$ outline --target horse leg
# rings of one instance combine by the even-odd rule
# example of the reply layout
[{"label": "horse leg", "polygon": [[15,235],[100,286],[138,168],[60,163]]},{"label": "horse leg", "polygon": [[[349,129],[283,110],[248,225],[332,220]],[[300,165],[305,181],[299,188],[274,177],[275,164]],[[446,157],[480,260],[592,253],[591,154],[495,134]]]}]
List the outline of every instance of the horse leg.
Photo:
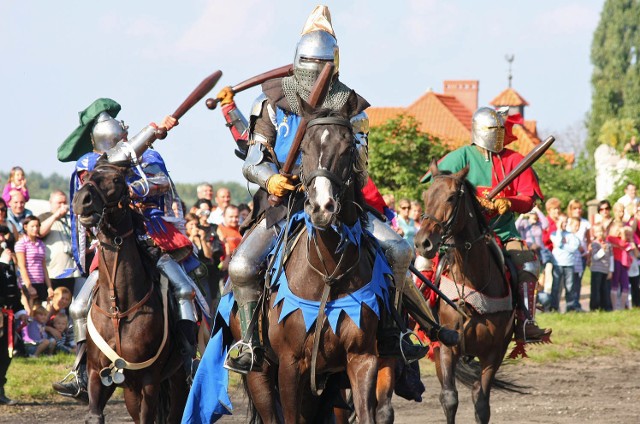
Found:
[{"label": "horse leg", "polygon": [[376,383],[378,371],[377,358],[374,354],[364,353],[362,354],[349,354],[347,358],[347,373],[351,384],[355,410],[357,418],[359,423],[374,423],[376,415]]},{"label": "horse leg", "polygon": [[396,376],[395,370],[396,360],[395,358],[378,358],[378,371],[376,389],[377,408],[376,409],[376,423],[393,423],[394,419],[394,410],[391,402],[394,390],[394,384]]},{"label": "horse leg", "polygon": [[170,390],[169,399],[170,401],[168,419],[168,423],[180,423],[183,415],[189,392],[189,387],[187,383],[187,379],[184,367],[180,366],[178,370],[170,377]]},{"label": "horse leg", "polygon": [[115,390],[115,386],[104,387],[101,383],[99,373],[94,369],[87,368],[88,376],[89,413],[85,417],[85,424],[104,424],[104,409],[108,400]]},{"label": "horse leg", "polygon": [[276,397],[272,381],[274,379],[269,376],[269,370],[262,372],[251,372],[247,375],[246,380],[247,388],[252,402],[263,423],[267,424],[278,423],[276,403]]},{"label": "horse leg", "polygon": [[299,423],[299,408],[303,391],[308,391],[309,387],[302,387],[300,383],[300,373],[298,367],[298,362],[296,358],[292,356],[283,357],[279,357],[278,378],[278,385],[280,389],[280,396],[283,412],[284,423]]},{"label": "horse leg", "polygon": [[439,370],[438,374],[441,384],[441,393],[439,399],[444,411],[448,424],[454,424],[458,406],[458,394],[455,382],[455,366],[457,362],[457,355],[454,355],[451,349],[443,345],[440,347],[439,364],[437,368]]},{"label": "horse leg", "polygon": [[482,358],[480,359],[482,371],[480,379],[474,383],[472,391],[472,397],[474,405],[476,422],[484,424],[489,422],[491,413],[490,408],[490,392],[494,377],[500,364],[500,358],[496,358],[493,354],[490,358]]},{"label": "horse leg", "polygon": [[143,424],[153,424],[156,416],[157,410],[156,411],[159,396],[160,382],[158,381],[147,381],[142,388],[142,395],[140,411],[140,422]]},{"label": "horse leg", "polygon": [[126,408],[133,421],[136,423],[140,423],[140,413],[142,396],[139,389],[128,385],[124,387],[124,399]]}]

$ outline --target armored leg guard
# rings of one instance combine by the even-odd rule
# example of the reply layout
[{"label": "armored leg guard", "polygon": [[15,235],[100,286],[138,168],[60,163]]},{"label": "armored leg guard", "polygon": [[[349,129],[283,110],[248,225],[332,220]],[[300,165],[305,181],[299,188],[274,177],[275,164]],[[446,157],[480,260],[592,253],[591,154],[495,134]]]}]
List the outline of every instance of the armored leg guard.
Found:
[{"label": "armored leg guard", "polygon": [[[238,341],[229,351],[224,366],[230,370],[245,375],[252,371],[257,371],[261,369],[264,357],[264,350],[260,342],[260,335],[257,320],[252,320],[254,314],[257,307],[257,302],[251,301],[242,305],[238,305],[238,311],[242,336],[242,340]],[[237,355],[233,356],[234,351]]]},{"label": "armored leg guard", "polygon": [[172,293],[178,304],[178,315],[180,320],[186,320],[194,322],[198,322],[198,317],[194,301],[196,293],[191,279],[182,267],[172,258],[167,254],[163,254],[157,262],[157,267],[161,274],[166,277],[169,281]]},{"label": "armored leg guard", "polygon": [[[539,328],[534,320],[536,308],[535,307],[535,289],[537,281],[528,281],[520,281],[518,284],[518,301],[516,315],[515,340],[521,342],[538,342],[549,341],[552,330],[550,329]],[[525,278],[528,277],[523,273],[519,273]]]},{"label": "armored leg guard", "polygon": [[187,375],[187,379],[190,385],[191,384],[196,373],[199,362],[196,358],[196,344],[197,324],[189,320],[180,320],[177,324],[179,332],[178,338],[180,346],[180,351],[183,362],[183,366]]}]

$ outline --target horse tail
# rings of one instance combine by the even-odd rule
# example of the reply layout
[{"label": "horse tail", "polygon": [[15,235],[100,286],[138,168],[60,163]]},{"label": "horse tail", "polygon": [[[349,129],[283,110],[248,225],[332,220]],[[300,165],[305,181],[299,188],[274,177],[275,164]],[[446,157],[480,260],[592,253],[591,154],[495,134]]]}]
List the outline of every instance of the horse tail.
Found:
[{"label": "horse tail", "polygon": [[[456,378],[460,383],[469,388],[473,388],[475,382],[479,380],[481,376],[482,369],[479,361],[475,358],[470,360],[461,357],[458,360],[455,373]],[[498,390],[508,392],[523,394],[529,394],[528,390],[532,387],[523,385],[511,380],[498,375],[503,373],[501,371],[495,375],[493,383],[491,387]]]}]

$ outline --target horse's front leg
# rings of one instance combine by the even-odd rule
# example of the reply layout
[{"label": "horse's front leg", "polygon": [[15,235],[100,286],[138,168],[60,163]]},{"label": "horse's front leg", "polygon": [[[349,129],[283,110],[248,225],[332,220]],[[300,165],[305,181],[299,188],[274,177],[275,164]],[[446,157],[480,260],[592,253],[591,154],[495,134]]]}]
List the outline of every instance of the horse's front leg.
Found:
[{"label": "horse's front leg", "polygon": [[347,373],[350,381],[356,414],[359,423],[374,423],[376,418],[376,384],[378,371],[377,356],[372,353],[349,353],[347,356]]},{"label": "horse's front leg", "polygon": [[102,385],[99,373],[97,369],[87,367],[88,379],[89,411],[85,418],[85,424],[104,424],[104,417],[103,413],[107,402],[115,390],[115,386],[112,385],[108,387]]},{"label": "horse's front leg", "polygon": [[441,383],[441,387],[440,402],[443,408],[448,424],[454,424],[458,406],[458,393],[455,381],[455,369],[458,358],[451,349],[441,344],[439,350],[439,354],[436,360],[436,368],[439,379]]},{"label": "horse's front leg", "polygon": [[394,410],[391,402],[395,387],[396,371],[395,373],[397,359],[393,358],[378,358],[378,370],[376,388],[376,397],[377,401],[376,416],[376,423],[394,423]]},{"label": "horse's front leg", "polygon": [[146,381],[142,389],[142,397],[140,407],[140,423],[145,424],[153,424],[156,418],[160,386],[160,380],[154,381]]},{"label": "horse's front leg", "polygon": [[265,366],[265,371],[259,372],[250,372],[246,377],[246,384],[251,399],[263,423],[268,424],[275,424],[279,422],[277,413],[276,400],[276,396],[274,384],[275,373],[271,366]]},{"label": "horse's front leg", "polygon": [[300,412],[299,410],[303,391],[309,391],[309,387],[302,387],[300,383],[300,371],[298,365],[298,360],[292,355],[280,355],[279,359],[278,374],[278,385],[280,392],[280,396],[283,413],[284,423],[299,423]]}]

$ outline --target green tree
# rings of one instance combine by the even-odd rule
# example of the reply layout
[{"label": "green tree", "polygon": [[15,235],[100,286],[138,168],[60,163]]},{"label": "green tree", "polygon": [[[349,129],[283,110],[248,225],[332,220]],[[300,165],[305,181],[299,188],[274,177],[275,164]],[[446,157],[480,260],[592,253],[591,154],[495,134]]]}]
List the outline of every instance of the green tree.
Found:
[{"label": "green tree", "polygon": [[595,198],[596,193],[595,186],[595,169],[592,161],[588,160],[586,156],[579,157],[573,168],[568,168],[567,162],[559,156],[558,162],[550,162],[546,156],[544,156],[532,166],[539,178],[539,183],[545,198],[556,197],[560,200],[565,207],[571,199],[577,199],[584,203]]},{"label": "green tree", "polygon": [[601,128],[598,141],[601,143],[609,145],[621,151],[626,143],[630,140],[632,136],[638,136],[638,129],[637,120],[630,118],[624,118],[620,119],[612,118],[605,121]]},{"label": "green tree", "polygon": [[439,140],[419,130],[417,121],[413,117],[402,115],[378,127],[372,128],[369,135],[369,172],[372,178],[382,193],[392,193],[396,198],[405,197],[416,200],[421,199],[421,193],[426,187],[419,183],[419,179],[424,175],[432,158],[440,158],[446,153],[446,149],[442,146]]},{"label": "green tree", "polygon": [[640,51],[640,3],[636,0],[607,0],[604,4],[599,23],[593,38],[591,50],[591,60],[594,67],[592,78],[592,106],[588,126],[589,134],[587,142],[587,150],[591,155],[597,146],[603,126],[611,119],[621,119],[628,118],[635,119],[640,108],[640,66],[638,62]]}]

